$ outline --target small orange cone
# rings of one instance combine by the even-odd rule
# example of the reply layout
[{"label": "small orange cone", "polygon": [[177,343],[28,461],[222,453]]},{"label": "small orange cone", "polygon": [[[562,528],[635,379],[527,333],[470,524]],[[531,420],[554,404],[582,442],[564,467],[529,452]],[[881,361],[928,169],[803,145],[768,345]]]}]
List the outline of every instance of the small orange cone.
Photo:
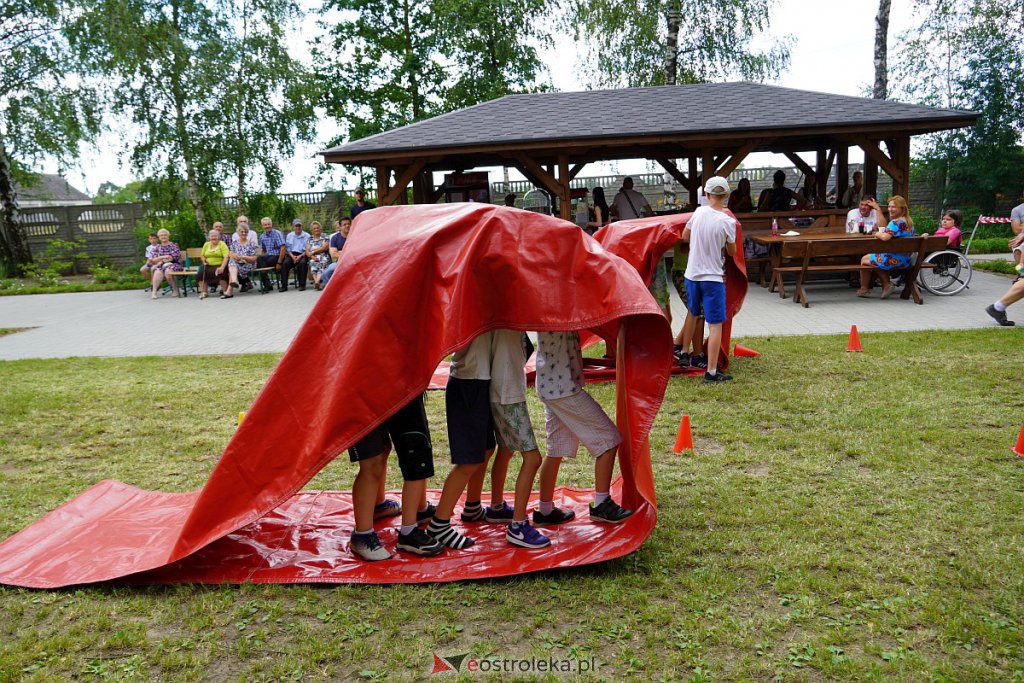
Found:
[{"label": "small orange cone", "polygon": [[689,416],[684,414],[682,417],[677,437],[673,451],[677,455],[682,453],[686,450],[693,451],[693,445],[690,422]]},{"label": "small orange cone", "polygon": [[760,353],[750,348],[738,343],[735,343],[733,351],[733,357],[758,357]]},{"label": "small orange cone", "polygon": [[1022,428],[1017,440],[1015,447],[1012,449],[1014,453],[1021,457],[1024,457],[1024,425]]},{"label": "small orange cone", "polygon": [[239,412],[238,415],[238,425],[240,426],[244,419],[246,414],[245,412]]},{"label": "small orange cone", "polygon": [[851,328],[847,352],[862,352],[863,350],[860,343],[859,334],[856,325],[852,325]]}]

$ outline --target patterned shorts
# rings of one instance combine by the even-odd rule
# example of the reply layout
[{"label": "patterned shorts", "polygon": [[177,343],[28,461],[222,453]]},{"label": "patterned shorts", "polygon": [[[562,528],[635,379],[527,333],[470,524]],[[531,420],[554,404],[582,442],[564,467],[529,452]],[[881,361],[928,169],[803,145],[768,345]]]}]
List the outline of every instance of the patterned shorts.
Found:
[{"label": "patterned shorts", "polygon": [[688,308],[688,301],[685,283],[685,271],[673,269],[671,273],[674,286],[685,308]]},{"label": "patterned shorts", "polygon": [[597,402],[585,391],[580,391],[574,395],[557,399],[544,400],[546,416],[548,457],[561,458],[574,458],[581,442],[595,458],[622,442],[619,430]]},{"label": "patterned shorts", "polygon": [[491,402],[491,409],[498,441],[509,450],[516,452],[526,452],[538,449],[538,447],[526,403],[502,404]]},{"label": "patterned shorts", "polygon": [[662,257],[659,261],[650,285],[649,290],[661,308],[666,308],[669,304],[669,296],[667,278],[667,270],[665,265],[665,261]]}]

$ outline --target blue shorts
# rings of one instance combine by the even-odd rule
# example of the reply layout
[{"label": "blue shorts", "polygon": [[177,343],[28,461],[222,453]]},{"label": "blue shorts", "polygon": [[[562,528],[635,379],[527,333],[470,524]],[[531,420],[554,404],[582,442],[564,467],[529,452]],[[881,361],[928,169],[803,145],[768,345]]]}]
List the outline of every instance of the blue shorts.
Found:
[{"label": "blue shorts", "polygon": [[703,316],[708,324],[718,324],[726,322],[726,291],[724,283],[712,281],[694,281],[686,278],[685,283],[687,294],[687,304],[689,312],[696,317]]}]

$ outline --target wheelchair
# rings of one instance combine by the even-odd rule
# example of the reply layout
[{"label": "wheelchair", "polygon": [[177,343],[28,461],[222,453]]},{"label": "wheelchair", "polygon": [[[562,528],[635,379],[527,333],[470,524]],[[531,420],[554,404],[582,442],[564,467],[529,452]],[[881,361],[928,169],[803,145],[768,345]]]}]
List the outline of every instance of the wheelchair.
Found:
[{"label": "wheelchair", "polygon": [[962,251],[956,248],[950,248],[927,255],[918,274],[918,284],[929,292],[938,296],[949,296],[957,294],[968,287],[973,273],[973,269],[970,261]]}]

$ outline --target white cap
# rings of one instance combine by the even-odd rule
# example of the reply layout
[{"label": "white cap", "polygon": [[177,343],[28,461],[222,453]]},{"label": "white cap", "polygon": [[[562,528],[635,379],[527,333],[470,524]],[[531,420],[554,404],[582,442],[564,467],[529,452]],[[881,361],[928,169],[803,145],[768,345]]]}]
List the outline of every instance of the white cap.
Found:
[{"label": "white cap", "polygon": [[726,178],[719,176],[714,176],[708,180],[704,187],[705,194],[710,195],[725,195],[730,193],[731,189]]}]

